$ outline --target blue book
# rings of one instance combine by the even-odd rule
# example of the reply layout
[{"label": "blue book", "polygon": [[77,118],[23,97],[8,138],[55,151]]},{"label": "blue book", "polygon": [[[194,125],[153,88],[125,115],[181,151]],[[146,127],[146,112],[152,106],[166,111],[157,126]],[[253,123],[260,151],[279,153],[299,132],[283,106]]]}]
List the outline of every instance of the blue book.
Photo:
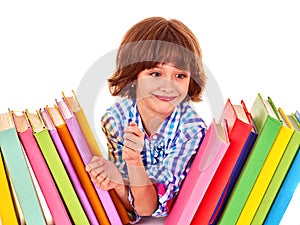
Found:
[{"label": "blue book", "polygon": [[297,154],[294,159],[290,168],[278,193],[268,214],[264,222],[264,225],[268,225],[279,224],[286,210],[300,180],[300,154],[299,147]]}]

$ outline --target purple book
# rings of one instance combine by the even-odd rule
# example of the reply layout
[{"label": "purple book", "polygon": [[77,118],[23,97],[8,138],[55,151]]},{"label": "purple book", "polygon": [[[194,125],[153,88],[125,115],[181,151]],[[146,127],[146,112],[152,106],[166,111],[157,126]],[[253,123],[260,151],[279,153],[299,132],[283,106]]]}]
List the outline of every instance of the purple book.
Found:
[{"label": "purple book", "polygon": [[99,223],[91,205],[82,186],[76,173],[74,169],[70,159],[63,144],[55,127],[53,124],[51,119],[47,111],[45,110],[40,109],[40,113],[45,124],[55,145],[68,174],[71,180],[75,190],[82,205],[87,216],[89,220],[92,225],[99,225]]},{"label": "purple book", "polygon": [[[89,164],[93,156],[93,155],[82,132],[79,124],[73,112],[71,111],[63,97],[61,101],[56,100],[56,103],[61,114],[64,119],[70,133],[77,148],[83,162],[85,166]],[[93,183],[93,184],[105,210],[111,224],[117,225],[121,225],[123,224],[119,215],[112,199],[108,191],[102,189],[98,187]]]}]

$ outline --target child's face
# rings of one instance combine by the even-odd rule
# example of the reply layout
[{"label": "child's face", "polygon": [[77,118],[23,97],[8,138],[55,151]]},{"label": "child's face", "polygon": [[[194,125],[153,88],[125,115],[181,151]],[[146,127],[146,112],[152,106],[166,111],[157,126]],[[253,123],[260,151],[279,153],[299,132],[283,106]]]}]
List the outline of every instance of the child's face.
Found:
[{"label": "child's face", "polygon": [[143,107],[143,110],[146,110],[153,115],[162,116],[168,116],[174,109],[174,107],[184,100],[188,92],[189,85],[190,81],[190,72],[188,71],[182,70],[176,67],[171,64],[160,64],[153,68],[144,70],[139,73],[137,79],[136,96],[139,107]]}]

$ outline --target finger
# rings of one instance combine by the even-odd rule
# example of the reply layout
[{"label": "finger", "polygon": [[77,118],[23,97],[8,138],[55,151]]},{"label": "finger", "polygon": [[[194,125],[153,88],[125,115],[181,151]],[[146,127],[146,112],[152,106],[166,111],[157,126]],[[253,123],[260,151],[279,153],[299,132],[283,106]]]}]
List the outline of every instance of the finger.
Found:
[{"label": "finger", "polygon": [[138,143],[144,140],[142,139],[141,138],[137,136],[132,133],[128,132],[127,131],[124,135],[124,139],[127,140],[128,140],[134,143]]},{"label": "finger", "polygon": [[99,167],[103,167],[104,163],[100,160],[93,160],[95,161],[91,161],[85,168],[87,172],[91,172],[90,171],[98,168]]},{"label": "finger", "polygon": [[144,134],[141,129],[137,126],[136,125],[132,126],[131,125],[127,127],[126,126],[125,132],[129,132],[135,134],[135,135],[141,137],[139,136],[144,136]]}]

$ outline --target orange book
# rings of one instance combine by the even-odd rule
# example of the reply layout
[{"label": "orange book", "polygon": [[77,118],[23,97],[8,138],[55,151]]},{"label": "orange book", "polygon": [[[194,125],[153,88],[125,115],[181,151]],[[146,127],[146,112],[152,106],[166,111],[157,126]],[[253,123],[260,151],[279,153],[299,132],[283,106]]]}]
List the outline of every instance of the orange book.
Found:
[{"label": "orange book", "polygon": [[95,213],[100,224],[103,225],[110,225],[110,223],[102,204],[99,198],[90,178],[87,172],[86,172],[84,164],[74,142],[65,122],[56,105],[54,107],[50,107],[46,106],[46,109],[49,114],[52,121],[57,130],[59,135],[68,154],[81,183]]}]

